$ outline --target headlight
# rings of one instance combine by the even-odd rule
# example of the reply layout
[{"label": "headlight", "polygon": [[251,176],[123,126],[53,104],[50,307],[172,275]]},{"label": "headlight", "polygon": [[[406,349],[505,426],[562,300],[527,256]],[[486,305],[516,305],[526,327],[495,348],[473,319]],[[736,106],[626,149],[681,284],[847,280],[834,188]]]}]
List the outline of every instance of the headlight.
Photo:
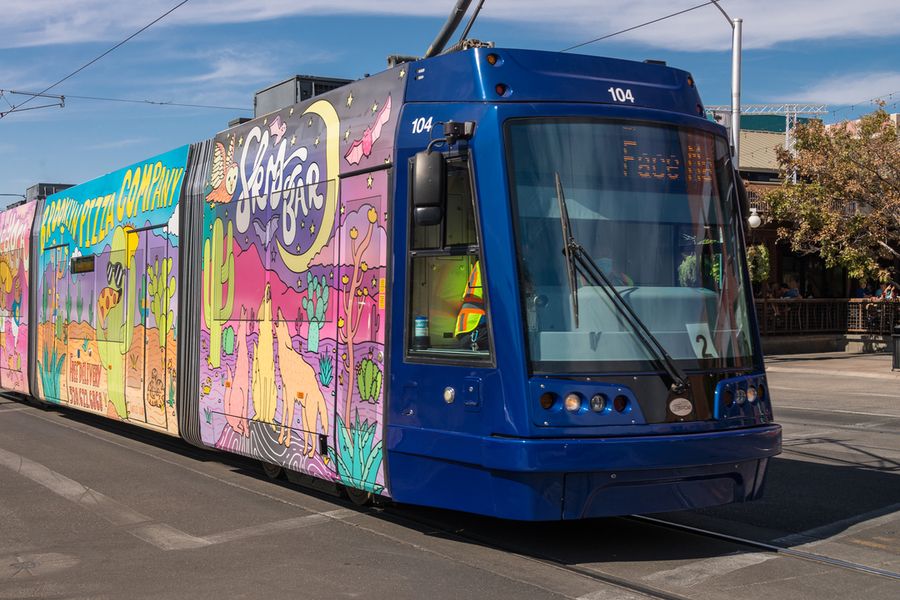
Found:
[{"label": "headlight", "polygon": [[757,395],[757,389],[753,386],[749,386],[747,390],[747,400],[752,403],[756,401],[758,396]]},{"label": "headlight", "polygon": [[566,409],[571,412],[575,412],[580,410],[582,404],[582,400],[581,396],[576,393],[569,393],[565,398],[564,404]]},{"label": "headlight", "polygon": [[605,396],[601,394],[595,394],[590,401],[590,407],[593,412],[601,412],[606,408],[607,400]]}]

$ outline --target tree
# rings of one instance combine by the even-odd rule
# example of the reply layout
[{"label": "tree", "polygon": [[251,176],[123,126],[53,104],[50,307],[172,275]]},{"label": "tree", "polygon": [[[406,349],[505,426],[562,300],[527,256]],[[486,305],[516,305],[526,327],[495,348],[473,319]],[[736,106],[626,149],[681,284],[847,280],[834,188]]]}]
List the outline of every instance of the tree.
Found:
[{"label": "tree", "polygon": [[[820,254],[828,267],[844,266],[851,277],[886,280],[891,274],[879,264],[879,259],[900,257],[900,147],[897,131],[882,105],[878,110],[865,116],[856,124],[845,123],[827,128],[819,121],[811,121],[796,128],[793,152],[779,147],[777,154],[780,167],[785,177],[785,184],[768,195],[774,218],[782,223],[778,230],[780,239],[789,240],[794,251]],[[796,184],[790,176],[796,173]]]}]

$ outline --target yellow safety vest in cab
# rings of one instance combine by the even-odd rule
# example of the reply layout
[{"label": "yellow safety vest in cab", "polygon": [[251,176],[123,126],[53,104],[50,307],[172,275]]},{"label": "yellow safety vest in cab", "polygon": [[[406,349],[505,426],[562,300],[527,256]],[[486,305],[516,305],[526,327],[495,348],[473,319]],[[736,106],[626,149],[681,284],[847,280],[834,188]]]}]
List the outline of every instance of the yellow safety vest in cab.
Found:
[{"label": "yellow safety vest in cab", "polygon": [[476,261],[468,279],[461,307],[458,314],[454,335],[456,337],[470,333],[476,329],[485,316],[480,261]]}]

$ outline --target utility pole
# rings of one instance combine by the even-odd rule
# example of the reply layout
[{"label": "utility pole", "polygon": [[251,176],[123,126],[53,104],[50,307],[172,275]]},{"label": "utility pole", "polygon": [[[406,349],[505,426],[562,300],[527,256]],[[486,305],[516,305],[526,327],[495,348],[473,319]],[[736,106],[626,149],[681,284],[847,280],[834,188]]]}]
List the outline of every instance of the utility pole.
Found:
[{"label": "utility pole", "polygon": [[741,97],[741,55],[742,33],[742,19],[730,17],[719,4],[717,0],[712,0],[717,9],[723,14],[732,29],[732,48],[731,113],[731,131],[735,170],[739,170]]}]

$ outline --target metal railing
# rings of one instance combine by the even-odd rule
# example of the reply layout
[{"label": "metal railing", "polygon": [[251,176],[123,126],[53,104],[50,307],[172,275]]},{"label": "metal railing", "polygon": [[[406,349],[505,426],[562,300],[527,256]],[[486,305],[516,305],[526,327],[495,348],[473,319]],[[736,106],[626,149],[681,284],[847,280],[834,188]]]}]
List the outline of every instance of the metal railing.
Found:
[{"label": "metal railing", "polygon": [[762,335],[790,335],[837,333],[891,334],[894,325],[900,325],[900,299],[888,300],[850,299],[762,299],[754,301]]}]

